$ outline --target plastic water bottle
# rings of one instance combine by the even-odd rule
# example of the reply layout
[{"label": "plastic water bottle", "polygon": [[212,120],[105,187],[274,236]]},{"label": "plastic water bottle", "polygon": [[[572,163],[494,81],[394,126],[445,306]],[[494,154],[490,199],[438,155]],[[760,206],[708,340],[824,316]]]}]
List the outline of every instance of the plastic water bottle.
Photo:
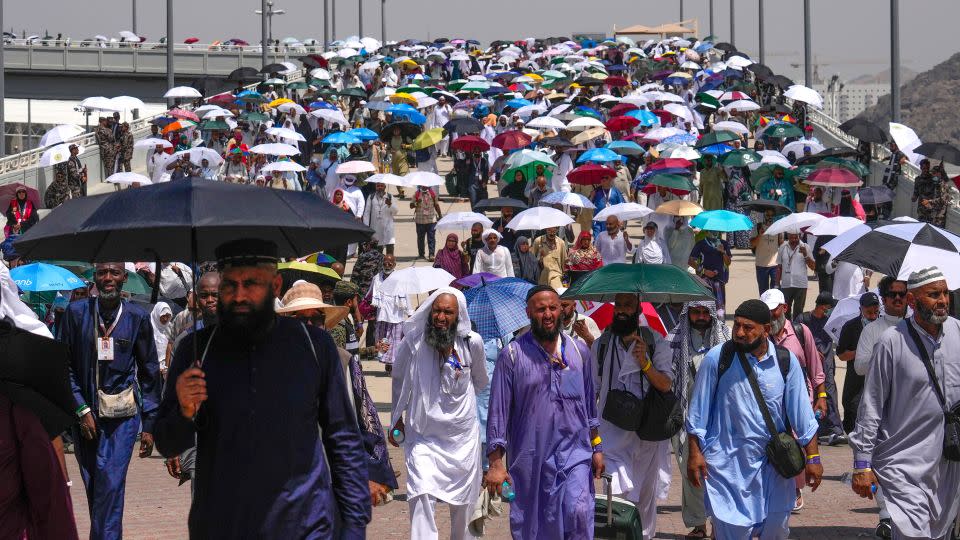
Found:
[{"label": "plastic water bottle", "polygon": [[516,499],[516,494],[512,486],[508,481],[504,481],[502,485],[501,494],[501,498],[506,502],[512,502]]},{"label": "plastic water bottle", "polygon": [[[842,474],[840,479],[842,483],[848,486],[852,486],[852,479],[853,473],[848,471]],[[877,490],[876,483],[871,486],[871,492],[876,494]]]},{"label": "plastic water bottle", "polygon": [[823,414],[821,410],[819,410],[819,409],[815,411],[815,417],[818,421],[822,419],[823,418]]},{"label": "plastic water bottle", "polygon": [[397,428],[392,428],[391,434],[394,440],[398,445],[403,443],[405,439],[405,433]]}]

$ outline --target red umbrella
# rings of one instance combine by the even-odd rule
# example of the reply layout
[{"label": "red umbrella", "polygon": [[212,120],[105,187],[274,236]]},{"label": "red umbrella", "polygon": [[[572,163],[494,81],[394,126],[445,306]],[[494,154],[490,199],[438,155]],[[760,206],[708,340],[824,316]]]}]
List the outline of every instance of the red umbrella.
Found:
[{"label": "red umbrella", "polygon": [[20,183],[13,183],[0,186],[0,207],[4,207],[4,210],[9,207],[11,201],[15,198],[16,192],[18,189],[23,188],[27,190],[27,200],[33,204],[35,210],[41,208],[41,204],[39,192],[35,189]]},{"label": "red umbrella", "polygon": [[671,168],[687,168],[693,165],[691,161],[681,158],[664,158],[656,161],[648,167],[653,170]]},{"label": "red umbrella", "polygon": [[531,144],[532,138],[524,132],[517,130],[512,130],[501,133],[492,140],[492,146],[506,151],[523,148]]},{"label": "red umbrella", "polygon": [[661,109],[650,111],[654,114],[657,115],[660,120],[660,125],[665,125],[672,121],[673,115],[668,111]]},{"label": "red umbrella", "polygon": [[518,92],[525,91],[526,89],[522,84],[518,83],[513,83],[515,84],[512,84],[507,88],[514,92]]},{"label": "red umbrella", "polygon": [[616,176],[616,171],[611,168],[593,163],[588,163],[570,171],[567,175],[567,180],[574,184],[585,185],[590,185],[599,184],[603,178],[609,177],[612,178]]},{"label": "red umbrella", "polygon": [[620,103],[613,107],[610,111],[610,116],[614,117],[623,115],[633,110],[638,110],[639,107],[631,103]]},{"label": "red umbrella", "polygon": [[862,183],[858,176],[846,168],[837,166],[832,166],[815,170],[807,176],[806,183],[809,185],[829,187],[859,187]]},{"label": "red umbrella", "polygon": [[193,44],[198,42],[200,40],[196,37],[191,37],[184,40],[185,45],[186,44]]},{"label": "red umbrella", "polygon": [[474,135],[467,135],[456,138],[451,145],[453,149],[466,152],[485,151],[489,150],[490,146],[487,142],[478,136]]},{"label": "red umbrella", "polygon": [[610,76],[603,80],[604,85],[612,87],[624,87],[629,85],[628,81],[624,77],[618,76]]},{"label": "red umbrella", "polygon": [[218,94],[208,99],[208,103],[212,104],[221,105],[227,105],[235,103],[236,98],[232,93],[227,92],[225,93]]},{"label": "red umbrella", "polygon": [[629,116],[616,116],[611,118],[605,123],[605,127],[610,131],[625,131],[630,130],[640,124],[640,121],[636,118]]},{"label": "red umbrella", "polygon": [[195,122],[199,122],[199,118],[196,114],[191,111],[186,110],[178,108],[174,108],[170,110],[166,113],[170,116],[180,119],[190,120]]}]

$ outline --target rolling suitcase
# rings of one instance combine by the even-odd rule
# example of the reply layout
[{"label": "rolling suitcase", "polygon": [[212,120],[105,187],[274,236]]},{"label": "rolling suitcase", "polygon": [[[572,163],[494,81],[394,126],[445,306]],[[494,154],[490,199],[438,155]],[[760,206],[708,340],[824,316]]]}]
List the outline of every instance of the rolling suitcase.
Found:
[{"label": "rolling suitcase", "polygon": [[595,515],[594,538],[598,540],[643,540],[643,530],[639,512],[632,502],[612,496],[611,476],[605,472],[602,476],[605,489],[605,495],[595,495]]}]

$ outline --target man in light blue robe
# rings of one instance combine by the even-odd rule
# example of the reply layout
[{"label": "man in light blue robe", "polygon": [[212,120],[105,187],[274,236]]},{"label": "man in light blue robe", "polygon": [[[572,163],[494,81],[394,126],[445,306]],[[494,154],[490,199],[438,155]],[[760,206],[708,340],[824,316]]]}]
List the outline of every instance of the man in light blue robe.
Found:
[{"label": "man in light blue robe", "polygon": [[770,316],[765,304],[757,300],[747,300],[736,310],[733,331],[734,357],[723,374],[718,376],[722,345],[714,347],[706,354],[697,373],[686,423],[690,447],[687,473],[694,486],[704,485],[707,511],[712,519],[717,540],[748,539],[757,534],[762,539],[786,539],[789,533],[788,522],[795,499],[796,486],[794,478],[784,478],[768,462],[765,449],[772,436],[767,428],[747,376],[737,356],[743,355],[757,380],[771,417],[779,432],[787,432],[786,419],[801,445],[805,447],[807,484],[815,491],[819,485],[822,473],[816,437],[818,424],[810,404],[803,373],[795,356],[790,352],[789,368],[785,377],[781,370],[774,343],[770,339]]}]

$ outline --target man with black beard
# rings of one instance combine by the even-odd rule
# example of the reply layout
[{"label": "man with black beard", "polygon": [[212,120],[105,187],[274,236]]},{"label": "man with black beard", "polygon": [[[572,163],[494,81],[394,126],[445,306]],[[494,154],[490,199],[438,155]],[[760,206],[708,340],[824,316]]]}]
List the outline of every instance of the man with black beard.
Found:
[{"label": "man with black beard", "polygon": [[478,498],[482,472],[480,436],[476,394],[487,386],[488,378],[482,338],[472,331],[465,298],[460,291],[449,287],[442,287],[433,293],[404,325],[404,337],[396,352],[392,388],[393,406],[390,443],[403,448],[408,472],[406,486],[411,522],[411,538],[428,540],[439,538],[434,511],[438,500],[450,506],[450,539],[461,540],[468,537],[468,525]]},{"label": "man with black beard", "polygon": [[165,457],[176,456],[196,443],[196,489],[188,521],[191,538],[233,538],[255,536],[263,538],[363,538],[370,518],[370,501],[364,450],[335,345],[327,332],[290,318],[276,316],[273,303],[283,283],[277,271],[277,245],[265,240],[245,239],[227,242],[215,250],[221,273],[217,310],[219,323],[186,336],[177,348],[168,378],[175,385],[165,393],[155,429],[158,448]]}]

